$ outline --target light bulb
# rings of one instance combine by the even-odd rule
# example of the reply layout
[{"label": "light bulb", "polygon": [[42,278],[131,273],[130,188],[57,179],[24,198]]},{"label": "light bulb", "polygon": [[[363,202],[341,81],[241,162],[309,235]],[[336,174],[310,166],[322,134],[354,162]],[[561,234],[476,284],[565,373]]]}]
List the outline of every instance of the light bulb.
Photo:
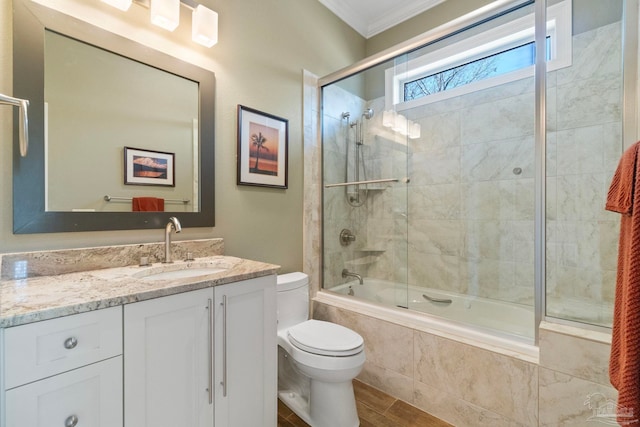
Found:
[{"label": "light bulb", "polygon": [[192,16],[192,37],[193,41],[210,48],[218,42],[218,14],[214,11],[202,5],[198,5],[193,11]]},{"label": "light bulb", "polygon": [[156,25],[173,32],[179,23],[180,5],[180,0],[152,0],[150,9],[151,15],[151,22]]},{"label": "light bulb", "polygon": [[127,11],[130,7],[132,3],[132,0],[100,0],[103,2],[110,5],[111,6],[123,11]]}]

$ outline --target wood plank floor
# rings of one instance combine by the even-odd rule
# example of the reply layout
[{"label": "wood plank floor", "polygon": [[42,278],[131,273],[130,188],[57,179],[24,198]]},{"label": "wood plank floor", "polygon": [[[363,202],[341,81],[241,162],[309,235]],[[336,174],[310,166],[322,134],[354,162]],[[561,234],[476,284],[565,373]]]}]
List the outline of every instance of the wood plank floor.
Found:
[{"label": "wood plank floor", "polygon": [[[451,425],[404,402],[396,399],[380,391],[357,380],[353,380],[358,414],[360,419],[360,427],[452,427]],[[310,427],[286,406],[278,400],[278,427]]]}]

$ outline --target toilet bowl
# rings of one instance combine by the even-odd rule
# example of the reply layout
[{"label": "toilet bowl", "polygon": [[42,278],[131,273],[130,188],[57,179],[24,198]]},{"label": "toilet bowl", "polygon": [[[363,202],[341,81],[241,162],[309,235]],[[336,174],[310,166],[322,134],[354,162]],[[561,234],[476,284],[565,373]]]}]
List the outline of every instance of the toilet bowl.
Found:
[{"label": "toilet bowl", "polygon": [[313,427],[355,427],[359,425],[352,381],[361,371],[365,361],[364,342],[359,334],[343,326],[323,321],[308,319],[309,293],[308,276],[302,273],[290,273],[278,276],[277,290],[279,363],[278,372],[278,393],[281,400],[302,419]]}]

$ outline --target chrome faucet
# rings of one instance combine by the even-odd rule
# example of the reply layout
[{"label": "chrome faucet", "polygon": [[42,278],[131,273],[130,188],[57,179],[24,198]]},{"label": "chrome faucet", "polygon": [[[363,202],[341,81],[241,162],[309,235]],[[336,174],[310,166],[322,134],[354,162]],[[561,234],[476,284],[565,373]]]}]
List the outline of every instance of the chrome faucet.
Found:
[{"label": "chrome faucet", "polygon": [[165,228],[165,259],[162,263],[172,263],[171,254],[171,231],[175,229],[175,233],[181,233],[181,225],[179,220],[175,217],[170,217],[168,222]]},{"label": "chrome faucet", "polygon": [[359,280],[359,284],[362,285],[363,285],[363,279],[361,275],[354,273],[350,272],[346,269],[343,269],[342,272],[342,278],[353,277],[357,278]]}]

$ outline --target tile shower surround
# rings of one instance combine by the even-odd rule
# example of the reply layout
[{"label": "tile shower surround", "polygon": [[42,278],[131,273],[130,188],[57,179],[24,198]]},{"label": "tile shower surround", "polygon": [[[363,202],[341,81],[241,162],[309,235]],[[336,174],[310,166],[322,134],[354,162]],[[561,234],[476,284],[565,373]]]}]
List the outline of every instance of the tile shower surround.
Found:
[{"label": "tile shower surround", "polygon": [[[349,110],[353,122],[364,108],[373,108],[375,116],[365,123],[367,134],[363,151],[368,179],[411,177],[407,190],[401,183],[390,186],[384,191],[370,191],[366,205],[358,209],[347,205],[343,187],[324,190],[325,284],[343,283],[339,275],[342,266],[368,276],[524,304],[533,305],[534,273],[534,79],[529,78],[408,110],[402,113],[422,126],[421,139],[408,141],[382,126],[383,97],[367,103],[335,85],[325,88],[324,125],[324,165],[326,182],[341,182],[345,177],[345,142],[353,143],[353,133],[340,113]],[[547,200],[547,289],[549,311],[602,324],[610,322],[616,269],[618,216],[603,210],[607,187],[622,152],[621,28],[619,22],[574,36],[573,66],[548,73]],[[342,228],[350,228],[357,237],[356,243],[345,248],[337,240]],[[352,179],[355,162],[350,147],[348,179]],[[593,305],[589,313],[580,312],[581,302]],[[360,251],[361,247],[380,251]]]},{"label": "tile shower surround", "polygon": [[[540,328],[539,360],[529,361],[449,339],[426,330],[420,330],[315,302],[314,318],[334,321],[358,331],[365,339],[368,360],[359,379],[458,426],[583,426],[593,424],[595,413],[589,402],[595,395],[614,402],[618,396],[606,377],[611,334],[543,322]],[[547,275],[548,301],[561,304],[570,299],[612,302],[618,220],[602,209],[606,188],[621,153],[621,96],[619,23],[574,36],[574,67],[548,74],[547,197]],[[533,208],[532,172],[521,165],[531,166],[533,153],[518,152],[511,140],[533,144],[532,135],[510,135],[502,141],[478,141],[476,146],[455,142],[461,131],[462,98],[427,106],[431,119],[417,111],[409,118],[421,122],[424,144],[436,144],[431,154],[411,163],[427,170],[435,168],[423,181],[423,194],[410,200],[414,210],[424,212],[423,225],[409,223],[415,245],[426,254],[431,252],[445,264],[460,256],[460,247],[448,245],[450,235],[463,241],[468,225],[453,214],[462,210],[461,200],[447,197],[469,182],[447,182],[447,169],[476,180],[485,174],[486,183],[477,185],[489,197],[496,185],[513,189],[504,209],[498,221],[475,224],[485,233],[477,237],[474,251],[498,268],[503,265],[520,280],[513,289],[498,286],[501,297],[515,301],[530,301],[533,287]],[[311,274],[313,290],[320,288],[320,247],[311,243],[320,236],[322,210],[319,185],[308,184],[321,182],[319,140],[316,77],[305,73],[305,201],[305,270]],[[383,254],[358,253],[359,268],[367,267],[373,272],[378,265],[401,265],[389,269],[394,275],[415,277],[421,273],[402,271],[408,258],[401,242]],[[533,81],[523,82],[465,96],[469,99],[479,97],[483,102],[508,103],[504,97],[523,100],[533,92]],[[379,229],[386,232],[386,242],[394,242],[393,192],[386,191],[373,198],[381,215]],[[349,225],[366,231],[369,223],[356,224],[357,214],[344,205],[329,207],[335,218],[348,218],[333,228]],[[325,240],[326,265],[334,266],[354,258],[342,255],[332,238]],[[506,231],[512,232],[501,238],[513,251],[510,261],[500,262],[496,239],[482,240]],[[345,155],[335,142],[333,152],[325,153],[325,167],[344,171],[342,164],[330,162]],[[455,284],[460,273],[454,268],[442,278],[430,279],[429,287],[439,283]],[[472,159],[471,152],[486,147],[498,163]],[[394,146],[394,136],[386,133],[373,140],[374,146]],[[510,176],[509,152],[524,170],[519,177]],[[451,153],[477,166],[461,173],[458,161],[449,162]],[[514,373],[521,382],[517,393],[505,396],[504,390],[514,386],[507,378]],[[395,163],[378,161],[381,176],[391,171]],[[333,269],[324,272],[328,284],[339,283]],[[449,131],[433,133],[433,122]],[[375,233],[360,234],[361,241]],[[438,203],[416,204],[435,199]],[[605,62],[604,51],[612,55]],[[400,235],[396,241],[402,242],[406,235]],[[334,119],[325,116],[325,125]],[[415,238],[421,231],[425,238]],[[333,107],[325,104],[325,112]]]}]

